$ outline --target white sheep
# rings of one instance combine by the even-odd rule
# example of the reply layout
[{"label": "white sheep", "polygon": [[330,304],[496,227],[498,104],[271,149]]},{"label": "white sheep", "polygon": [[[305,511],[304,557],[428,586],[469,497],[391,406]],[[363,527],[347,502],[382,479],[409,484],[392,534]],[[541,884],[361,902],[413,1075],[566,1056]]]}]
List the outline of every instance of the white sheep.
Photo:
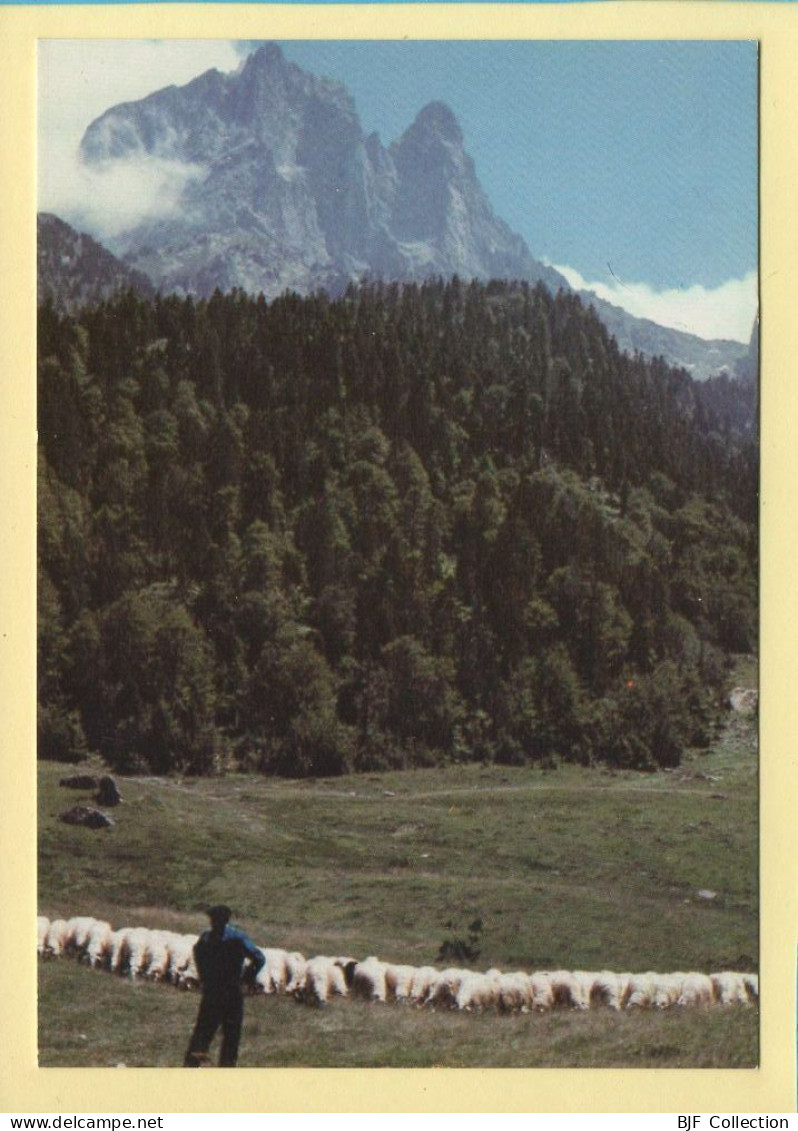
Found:
[{"label": "white sheep", "polygon": [[550,975],[544,972],[535,972],[529,976],[529,986],[531,997],[531,1006],[534,1011],[541,1012],[546,1012],[554,1008],[555,1000]]},{"label": "white sheep", "polygon": [[555,1006],[566,1008],[580,1008],[581,994],[580,985],[571,972],[562,970],[547,973],[551,986]]},{"label": "white sheep", "polygon": [[726,971],[710,975],[716,1001],[723,1005],[740,1004],[749,1004],[749,999],[743,975],[732,971]]},{"label": "white sheep", "polygon": [[533,1007],[534,993],[533,984],[528,974],[522,971],[500,973],[497,980],[496,1004],[501,1012],[527,1012]]},{"label": "white sheep", "polygon": [[689,972],[684,976],[679,997],[676,1003],[679,1007],[690,1006],[708,1005],[712,1003],[714,994],[712,982],[708,975],[696,972]]},{"label": "white sheep", "polygon": [[482,973],[467,972],[462,979],[455,995],[455,1007],[460,1011],[480,1012],[497,1007],[500,991],[499,986],[502,975],[498,971]]},{"label": "white sheep", "polygon": [[84,954],[87,961],[92,968],[97,968],[103,965],[110,954],[113,932],[110,924],[102,921],[95,921],[88,934]]},{"label": "white sheep", "polygon": [[[256,992],[270,993],[287,992],[309,1002],[324,1005],[335,995],[346,996],[348,992],[372,1002],[403,1001],[474,1012],[497,1008],[503,1011],[548,1011],[557,1006],[582,1010],[601,1004],[613,1010],[644,1008],[666,1009],[675,1006],[706,1006],[715,1001],[723,1005],[756,1003],[759,994],[758,975],[724,971],[708,975],[696,972],[617,974],[611,971],[594,972],[565,970],[503,973],[495,967],[485,973],[455,968],[416,967],[382,961],[373,955],[361,962],[347,956],[317,956],[309,961],[301,954],[276,948],[262,948],[266,961],[256,978]],[[139,927],[112,931],[109,923],[85,916],[52,920],[40,915],[37,919],[37,953],[55,957],[73,950],[84,956],[93,968],[107,964],[115,973],[127,973],[132,980],[144,974],[153,981],[170,980],[183,989],[200,985],[193,952],[198,937]]]},{"label": "white sheep", "polygon": [[128,958],[127,963],[127,973],[130,979],[134,980],[144,975],[149,965],[153,933],[149,928],[139,927],[129,929],[127,937]]},{"label": "white sheep", "polygon": [[142,972],[147,979],[154,982],[168,981],[171,962],[171,955],[173,944],[182,937],[171,931],[158,929],[150,931],[145,957],[145,962]]},{"label": "white sheep", "polygon": [[594,994],[600,993],[600,983],[601,975],[597,972],[574,971],[572,991],[573,1007],[583,1011],[588,1010],[593,1002]]},{"label": "white sheep", "polygon": [[178,986],[181,974],[193,956],[193,948],[199,936],[172,933],[168,946],[168,962],[165,973],[164,980]]},{"label": "white sheep", "polygon": [[256,976],[255,982],[257,991],[269,994],[284,992],[288,983],[287,960],[288,956],[286,950],[275,948],[261,948],[265,958],[265,963]]},{"label": "white sheep", "polygon": [[342,967],[338,966],[333,958],[325,956],[317,956],[312,958],[307,962],[304,974],[302,987],[296,991],[296,996],[307,1003],[321,1006],[325,1006],[333,995],[346,996],[348,992]]},{"label": "white sheep", "polygon": [[357,963],[352,973],[351,992],[353,997],[359,997],[372,1002],[387,1002],[386,964],[374,956],[370,956],[362,962]]},{"label": "white sheep", "polygon": [[292,993],[301,986],[306,960],[303,955],[296,953],[290,954],[285,950],[281,950],[275,947],[262,947],[260,949],[266,961],[255,976],[255,992],[267,994]]},{"label": "white sheep", "polygon": [[125,974],[129,968],[132,940],[135,933],[140,928],[121,928],[112,932],[108,949],[109,967],[112,972],[118,974]]},{"label": "white sheep", "polygon": [[179,975],[177,984],[179,989],[186,991],[195,991],[199,989],[201,984],[201,980],[192,949],[188,962]]},{"label": "white sheep", "polygon": [[592,1007],[603,1005],[614,1011],[619,1011],[623,1009],[629,996],[630,974],[619,974],[609,971],[603,971],[595,975],[589,999]]},{"label": "white sheep", "polygon": [[440,972],[437,968],[430,966],[424,966],[415,969],[411,977],[408,993],[408,999],[412,1002],[420,1005],[425,1003],[429,995],[431,987],[435,979],[439,976]]},{"label": "white sheep", "polygon": [[177,935],[170,946],[170,959],[168,971],[168,977],[180,990],[192,990],[198,988],[200,981],[194,957],[194,947],[198,940],[198,936],[191,934]]},{"label": "white sheep", "polygon": [[112,972],[119,974],[127,974],[132,980],[144,974],[148,967],[150,958],[151,932],[147,927],[129,927],[113,931],[106,949],[109,957],[109,966]]},{"label": "white sheep", "polygon": [[448,968],[438,973],[431,983],[427,996],[424,1003],[436,1008],[455,1008],[457,993],[464,978],[474,972],[459,968]]},{"label": "white sheep", "polygon": [[757,974],[752,973],[743,975],[743,980],[748,997],[751,1003],[757,1002],[759,998],[759,983]]},{"label": "white sheep", "polygon": [[44,954],[50,922],[49,918],[40,915],[37,919],[37,954]]},{"label": "white sheep", "polygon": [[82,953],[86,947],[90,931],[97,921],[94,917],[73,917],[67,921],[67,933],[66,951]]},{"label": "white sheep", "polygon": [[266,995],[278,992],[268,962],[257,971],[251,985],[251,992],[255,994],[262,994]]},{"label": "white sheep", "polygon": [[656,992],[657,979],[662,976],[652,972],[642,974],[633,974],[630,979],[626,1005],[626,1009],[643,1008],[650,1008],[653,1004]]},{"label": "white sheep", "polygon": [[50,922],[45,940],[44,951],[45,956],[60,957],[65,953],[68,944],[69,932],[69,928],[66,920],[61,919],[57,919]]},{"label": "white sheep", "polygon": [[387,995],[389,1000],[393,1000],[398,1003],[410,1000],[412,980],[416,972],[415,967],[408,965],[386,964],[385,977]]},{"label": "white sheep", "polygon": [[657,1009],[669,1008],[677,1004],[681,996],[685,975],[682,971],[665,974],[658,974],[655,979],[654,992],[652,1000],[652,1006]]},{"label": "white sheep", "polygon": [[286,978],[285,993],[292,994],[303,984],[307,965],[307,959],[299,952],[288,952],[286,959]]},{"label": "white sheep", "polygon": [[108,962],[109,968],[112,973],[121,973],[127,958],[127,948],[126,941],[128,928],[120,928],[112,932],[108,948]]}]

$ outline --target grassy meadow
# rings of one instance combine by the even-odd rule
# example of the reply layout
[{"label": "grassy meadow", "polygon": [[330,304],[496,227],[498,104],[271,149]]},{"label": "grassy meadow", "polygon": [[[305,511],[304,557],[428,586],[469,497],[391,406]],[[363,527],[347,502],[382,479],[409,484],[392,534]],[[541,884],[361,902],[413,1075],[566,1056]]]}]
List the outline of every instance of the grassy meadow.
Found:
[{"label": "grassy meadow", "polygon": [[[647,774],[568,766],[550,770],[476,765],[299,781],[233,775],[215,779],[119,778],[123,799],[113,829],[95,832],[62,824],[57,815],[82,797],[57,785],[69,766],[39,763],[39,909],[50,917],[90,914],[113,923],[198,931],[204,927],[203,906],[224,900],[234,908],[236,921],[260,944],[312,953],[366,955],[419,965],[434,962],[444,940],[465,939],[475,918],[483,922],[473,967],[672,970],[757,969],[757,728],[754,717],[734,714],[707,752],[691,753],[677,770]],[[456,1015],[343,1000],[317,1011],[284,999],[258,998],[247,1005],[241,1065],[388,1066],[746,1066],[757,1062],[758,1019],[756,1010],[737,1008],[612,1015],[605,1011],[544,1016]],[[42,1065],[179,1065],[199,999],[166,987],[135,984],[63,960],[40,963],[40,1061]],[[736,682],[754,683],[754,669],[739,667]]]}]

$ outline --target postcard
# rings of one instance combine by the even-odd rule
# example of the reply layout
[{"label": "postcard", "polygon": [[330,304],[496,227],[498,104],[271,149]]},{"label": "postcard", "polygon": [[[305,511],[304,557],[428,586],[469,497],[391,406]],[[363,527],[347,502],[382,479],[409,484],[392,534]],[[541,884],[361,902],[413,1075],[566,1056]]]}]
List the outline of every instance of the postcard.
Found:
[{"label": "postcard", "polygon": [[[789,572],[792,169],[788,78],[795,18],[768,5],[399,7],[180,7],[154,7],[4,9],[4,148],[12,174],[4,194],[4,368],[14,375],[7,417],[10,459],[7,701],[13,705],[8,844],[25,847],[7,882],[20,975],[8,983],[21,1033],[1,1076],[10,1110],[56,1110],[55,1094],[104,1110],[151,1110],[145,1083],[156,1069],[163,1111],[394,1110],[791,1111],[795,1100],[795,780],[789,752]],[[251,1071],[213,1083],[172,1070],[217,1066]],[[291,1087],[298,1069],[324,1087],[314,1098]]]}]

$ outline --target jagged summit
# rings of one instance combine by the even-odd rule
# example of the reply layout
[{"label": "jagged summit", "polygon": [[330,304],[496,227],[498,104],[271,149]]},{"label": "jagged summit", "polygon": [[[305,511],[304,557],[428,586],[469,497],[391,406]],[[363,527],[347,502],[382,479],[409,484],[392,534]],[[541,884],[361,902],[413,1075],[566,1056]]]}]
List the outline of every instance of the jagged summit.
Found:
[{"label": "jagged summit", "polygon": [[286,65],[285,57],[282,50],[277,43],[271,41],[267,41],[251,53],[245,60],[245,68],[281,65]]},{"label": "jagged summit", "polygon": [[[464,279],[494,277],[544,283],[553,290],[570,289],[564,277],[532,256],[524,240],[495,214],[479,180],[455,113],[441,101],[427,103],[400,137],[386,147],[376,133],[365,136],[350,92],[339,81],[313,76],[286,58],[278,44],[264,41],[253,50],[235,72],[208,71],[181,87],[171,86],[136,101],[111,108],[88,126],[79,151],[86,164],[108,166],[117,161],[163,161],[171,172],[186,170],[180,204],[167,215],[148,215],[109,242],[112,252],[149,277],[160,290],[204,296],[235,287],[271,298],[288,289],[306,293],[322,288],[334,293],[362,277],[407,281],[456,274]],[[733,343],[709,343],[646,322],[588,296],[623,348],[662,355],[701,378],[735,364],[746,348]]]},{"label": "jagged summit", "polygon": [[287,90],[336,99],[345,104],[353,107],[353,101],[346,87],[338,80],[314,75],[304,71],[296,64],[287,60],[280,46],[273,42],[266,42],[246,57],[241,70],[233,74],[226,76],[232,87],[236,87],[236,81],[241,75],[251,80],[255,78],[280,84]]},{"label": "jagged summit", "polygon": [[236,73],[207,72],[185,86],[159,91],[142,100],[112,108],[87,128],[80,154],[88,164],[152,157],[191,165],[195,175],[187,181],[178,213],[167,218],[144,220],[115,239],[111,249],[148,274],[160,288],[201,294],[234,285],[272,297],[288,287],[305,293],[322,286],[334,290],[361,276],[413,279],[456,273],[465,278],[500,275],[567,286],[561,277],[533,259],[522,239],[494,215],[464,148],[462,131],[452,110],[441,101],[427,104],[398,141],[386,148],[376,134],[365,137],[350,94],[340,82],[310,75],[286,59],[278,44],[266,42],[253,51]]},{"label": "jagged summit", "polygon": [[454,113],[446,103],[439,101],[432,101],[422,108],[406,135],[414,131],[434,134],[442,140],[456,144],[463,144],[463,137],[460,125]]}]

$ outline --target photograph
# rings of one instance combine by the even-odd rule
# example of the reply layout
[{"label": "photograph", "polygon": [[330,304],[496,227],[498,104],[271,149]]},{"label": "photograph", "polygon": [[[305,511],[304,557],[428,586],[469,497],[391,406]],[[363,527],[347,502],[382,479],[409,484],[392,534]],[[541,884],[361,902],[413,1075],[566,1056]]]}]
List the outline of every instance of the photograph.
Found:
[{"label": "photograph", "polygon": [[752,1069],[760,1066],[760,352],[760,46],[755,38],[503,39],[52,37],[36,42],[36,464],[38,1063],[41,1068],[543,1068]]}]

